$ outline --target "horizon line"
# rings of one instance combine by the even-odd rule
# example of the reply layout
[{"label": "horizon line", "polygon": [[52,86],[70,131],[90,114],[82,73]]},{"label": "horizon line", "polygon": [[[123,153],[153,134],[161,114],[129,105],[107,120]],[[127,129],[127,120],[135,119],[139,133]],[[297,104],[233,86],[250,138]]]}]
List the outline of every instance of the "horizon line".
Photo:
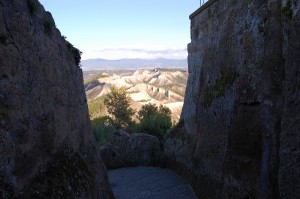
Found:
[{"label": "horizon line", "polygon": [[163,58],[120,58],[114,59],[98,58],[90,58],[81,60],[81,61],[92,60],[102,60],[111,61],[126,60],[156,60],[160,59],[171,60],[187,60],[187,58],[165,58],[161,57]]}]

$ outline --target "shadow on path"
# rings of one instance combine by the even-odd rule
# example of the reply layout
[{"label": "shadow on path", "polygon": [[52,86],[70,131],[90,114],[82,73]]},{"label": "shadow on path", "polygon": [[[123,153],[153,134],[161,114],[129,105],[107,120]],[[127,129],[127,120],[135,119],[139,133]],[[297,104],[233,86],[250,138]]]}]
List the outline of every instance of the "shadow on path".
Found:
[{"label": "shadow on path", "polygon": [[113,190],[116,199],[197,199],[190,185],[184,182],[179,176],[169,169],[165,169],[153,167],[132,167],[128,168],[122,168],[114,170],[109,170],[109,180]]}]

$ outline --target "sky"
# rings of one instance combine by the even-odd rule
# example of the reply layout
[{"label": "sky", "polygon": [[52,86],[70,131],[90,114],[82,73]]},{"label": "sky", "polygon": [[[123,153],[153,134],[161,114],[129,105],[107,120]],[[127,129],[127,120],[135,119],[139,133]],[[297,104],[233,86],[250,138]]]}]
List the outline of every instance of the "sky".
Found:
[{"label": "sky", "polygon": [[55,21],[57,27],[61,32],[72,44],[83,52],[82,59],[91,59],[98,58],[109,59],[138,58],[147,59],[162,58],[183,59],[187,57],[186,47],[190,40],[190,24],[189,15],[201,6],[199,0],[100,0],[39,0],[43,5],[46,10],[51,12]]}]

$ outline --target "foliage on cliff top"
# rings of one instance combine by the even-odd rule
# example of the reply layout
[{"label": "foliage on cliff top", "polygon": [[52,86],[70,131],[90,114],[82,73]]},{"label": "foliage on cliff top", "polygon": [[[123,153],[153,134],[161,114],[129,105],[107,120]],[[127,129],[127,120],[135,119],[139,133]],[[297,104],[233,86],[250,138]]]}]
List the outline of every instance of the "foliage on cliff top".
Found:
[{"label": "foliage on cliff top", "polygon": [[77,66],[80,66],[80,64],[82,52],[78,49],[72,44],[68,41],[67,41],[65,36],[62,36],[66,43],[68,48],[72,54],[74,58],[74,60]]},{"label": "foliage on cliff top", "polygon": [[39,7],[39,1],[37,0],[27,0],[27,4],[29,9],[30,14],[32,14],[38,11]]},{"label": "foliage on cliff top", "polygon": [[43,24],[45,32],[47,33],[51,33],[52,29],[56,26],[55,25],[52,21],[49,20],[45,20]]}]

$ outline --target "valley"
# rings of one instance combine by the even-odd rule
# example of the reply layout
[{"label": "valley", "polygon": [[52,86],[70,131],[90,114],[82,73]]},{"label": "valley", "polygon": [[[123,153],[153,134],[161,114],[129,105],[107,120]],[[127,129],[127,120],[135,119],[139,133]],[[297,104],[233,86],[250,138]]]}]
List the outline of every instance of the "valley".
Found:
[{"label": "valley", "polygon": [[109,93],[111,86],[124,87],[132,100],[131,105],[132,108],[138,111],[142,105],[150,103],[154,104],[167,106],[172,112],[172,119],[176,122],[179,120],[182,109],[188,74],[186,70],[181,68],[168,69],[158,68],[152,69],[124,70],[101,70],[83,71],[84,75],[84,85],[89,107],[90,118],[92,119],[106,114],[105,107],[102,102],[105,95]]}]

